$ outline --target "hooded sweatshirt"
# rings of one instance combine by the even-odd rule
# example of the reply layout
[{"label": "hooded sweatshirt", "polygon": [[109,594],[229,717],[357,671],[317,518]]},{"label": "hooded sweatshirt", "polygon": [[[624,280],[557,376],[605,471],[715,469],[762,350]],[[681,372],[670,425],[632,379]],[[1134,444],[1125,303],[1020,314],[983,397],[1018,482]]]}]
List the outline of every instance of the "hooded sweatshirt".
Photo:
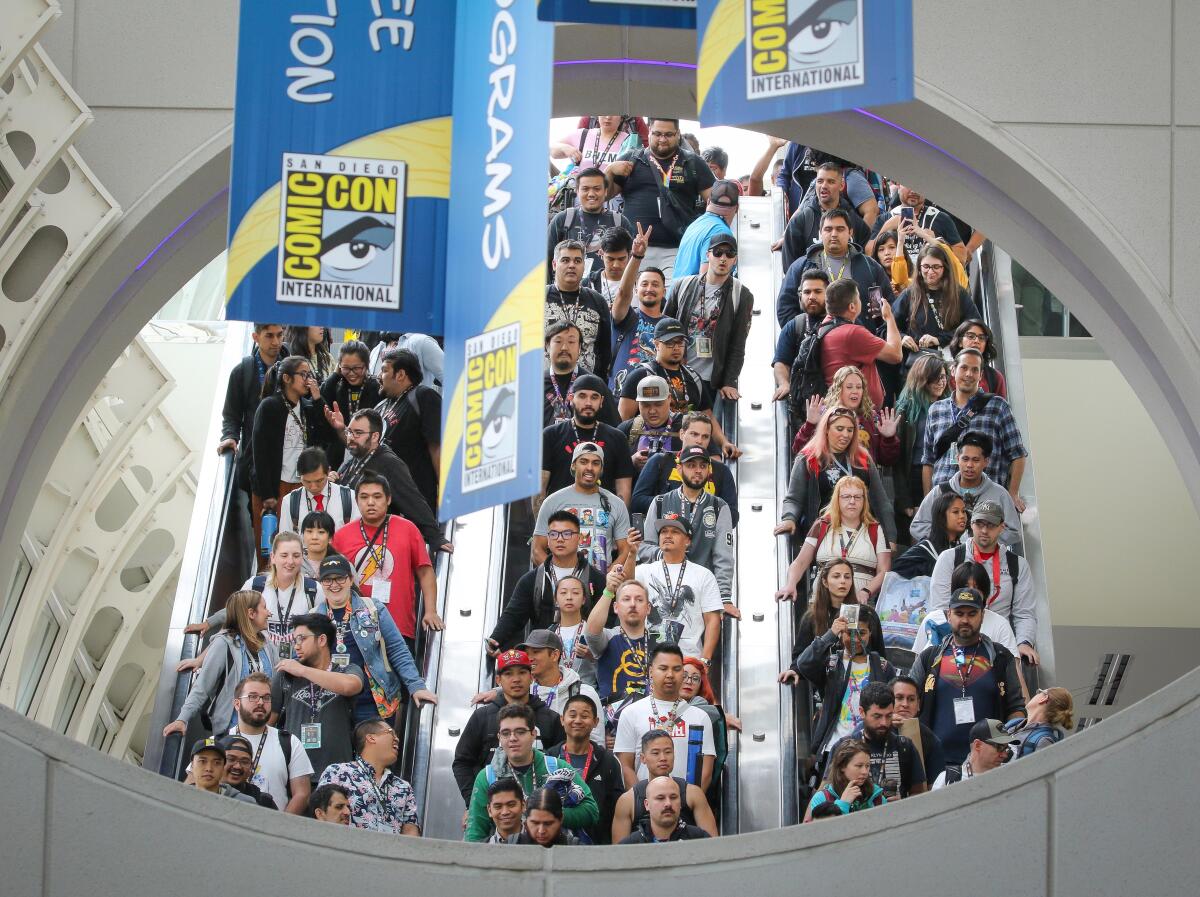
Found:
[{"label": "hooded sweatshirt", "polygon": [[555,686],[541,686],[535,680],[531,685],[531,694],[539,698],[561,718],[568,699],[577,694],[583,694],[593,701],[600,721],[591,733],[591,740],[599,745],[604,746],[604,731],[602,705],[596,689],[582,681],[578,673],[571,669],[560,665],[561,681]]}]

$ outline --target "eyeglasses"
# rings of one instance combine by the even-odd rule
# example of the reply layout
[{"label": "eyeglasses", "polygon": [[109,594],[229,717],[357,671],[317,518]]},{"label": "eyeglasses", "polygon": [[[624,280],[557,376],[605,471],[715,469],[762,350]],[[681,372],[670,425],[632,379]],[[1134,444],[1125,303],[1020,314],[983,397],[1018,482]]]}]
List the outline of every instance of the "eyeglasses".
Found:
[{"label": "eyeglasses", "polygon": [[302,379],[307,380],[316,380],[317,377],[311,370],[303,372],[299,372],[295,375]]},{"label": "eyeglasses", "polygon": [[717,248],[710,250],[711,254],[714,258],[736,258],[736,253],[730,249]]},{"label": "eyeglasses", "polygon": [[578,531],[571,530],[567,531],[559,530],[549,530],[547,533],[547,538],[560,541],[565,541],[575,536],[579,535]]},{"label": "eyeglasses", "polygon": [[271,698],[270,694],[243,694],[240,699],[243,703],[255,704],[259,703],[266,704],[271,702]]},{"label": "eyeglasses", "polygon": [[364,365],[349,366],[341,365],[338,370],[345,374],[359,374],[365,372],[366,368]]},{"label": "eyeglasses", "polygon": [[683,675],[682,681],[686,684],[700,684],[702,681],[702,677],[696,673],[692,675]]},{"label": "eyeglasses", "polygon": [[661,139],[669,139],[677,136],[679,132],[664,132],[655,130],[650,132],[650,137]]},{"label": "eyeglasses", "polygon": [[944,266],[940,264],[923,264],[919,266],[921,271],[926,272],[941,272],[945,270]]},{"label": "eyeglasses", "polygon": [[963,340],[966,341],[968,340],[973,341],[986,341],[987,338],[984,334],[971,331],[963,334]]},{"label": "eyeglasses", "polygon": [[348,428],[346,432],[350,435],[359,438],[370,436],[371,430],[352,429]]},{"label": "eyeglasses", "polygon": [[349,577],[345,575],[332,575],[321,578],[321,582],[324,583],[334,584],[340,586],[344,586],[349,579]]},{"label": "eyeglasses", "polygon": [[860,494],[849,494],[843,493],[840,497],[842,500],[847,501],[860,502],[864,500],[864,496]]},{"label": "eyeglasses", "polygon": [[524,737],[528,735],[532,730],[526,727],[507,730],[500,730],[498,733],[498,738],[504,740]]}]

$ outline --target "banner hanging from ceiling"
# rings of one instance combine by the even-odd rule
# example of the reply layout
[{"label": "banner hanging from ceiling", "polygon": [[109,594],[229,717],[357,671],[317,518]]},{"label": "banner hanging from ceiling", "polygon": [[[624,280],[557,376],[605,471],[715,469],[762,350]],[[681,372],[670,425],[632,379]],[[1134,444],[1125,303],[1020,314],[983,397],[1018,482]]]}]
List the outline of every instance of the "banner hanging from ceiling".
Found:
[{"label": "banner hanging from ceiling", "polygon": [[913,98],[912,9],[910,0],[699,0],[697,11],[697,103],[701,125],[745,125],[907,101]]},{"label": "banner hanging from ceiling", "polygon": [[696,27],[697,0],[538,0],[538,16],[541,20],[559,22],[692,29]]}]

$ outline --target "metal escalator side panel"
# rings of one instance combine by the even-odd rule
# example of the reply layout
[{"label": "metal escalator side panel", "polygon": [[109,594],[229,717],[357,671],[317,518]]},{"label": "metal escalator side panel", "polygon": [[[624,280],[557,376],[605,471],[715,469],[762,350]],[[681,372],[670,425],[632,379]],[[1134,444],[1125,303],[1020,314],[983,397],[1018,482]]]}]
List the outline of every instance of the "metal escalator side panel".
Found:
[{"label": "metal escalator side panel", "polygon": [[1036,671],[1037,685],[1044,688],[1055,683],[1055,660],[1051,612],[1037,499],[1036,468],[1034,454],[1030,445],[1030,432],[1022,368],[1015,295],[1011,275],[1012,258],[988,240],[977,252],[982,313],[993,332],[998,350],[996,364],[1006,378],[1009,404],[1028,453],[1020,491],[1028,509],[1022,516],[1022,563],[1028,563],[1036,595],[1037,647],[1041,663]]},{"label": "metal escalator side panel", "polygon": [[173,736],[169,747],[161,734],[163,728],[176,718],[190,687],[191,674],[175,672],[179,661],[196,656],[200,639],[183,631],[189,623],[202,621],[208,613],[230,512],[237,490],[235,457],[233,453],[218,455],[212,450],[220,441],[226,378],[247,352],[250,341],[251,325],[228,321],[225,347],[215,391],[196,490],[196,497],[180,568],[177,588],[143,756],[143,768],[178,778],[182,770],[182,739]]},{"label": "metal escalator side panel", "polygon": [[421,790],[416,790],[425,836],[461,841],[464,804],[451,771],[457,740],[472,712],[470,701],[487,675],[487,656],[482,645],[498,615],[507,536],[506,507],[500,506],[455,519],[454,543],[456,548],[447,565],[445,589],[440,594],[446,628],[431,644],[430,663],[431,688],[435,682],[439,701],[437,707],[423,711],[418,751],[428,749],[424,759],[418,758],[414,768],[425,770]]}]

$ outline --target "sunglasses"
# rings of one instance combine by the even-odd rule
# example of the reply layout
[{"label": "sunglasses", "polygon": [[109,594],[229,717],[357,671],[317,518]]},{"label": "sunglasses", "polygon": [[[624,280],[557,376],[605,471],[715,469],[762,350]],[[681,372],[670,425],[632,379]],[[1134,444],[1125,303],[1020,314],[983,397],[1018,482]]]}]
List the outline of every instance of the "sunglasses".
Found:
[{"label": "sunglasses", "polygon": [[712,256],[716,258],[735,258],[737,253],[730,249],[716,248],[718,249],[710,250]]}]

